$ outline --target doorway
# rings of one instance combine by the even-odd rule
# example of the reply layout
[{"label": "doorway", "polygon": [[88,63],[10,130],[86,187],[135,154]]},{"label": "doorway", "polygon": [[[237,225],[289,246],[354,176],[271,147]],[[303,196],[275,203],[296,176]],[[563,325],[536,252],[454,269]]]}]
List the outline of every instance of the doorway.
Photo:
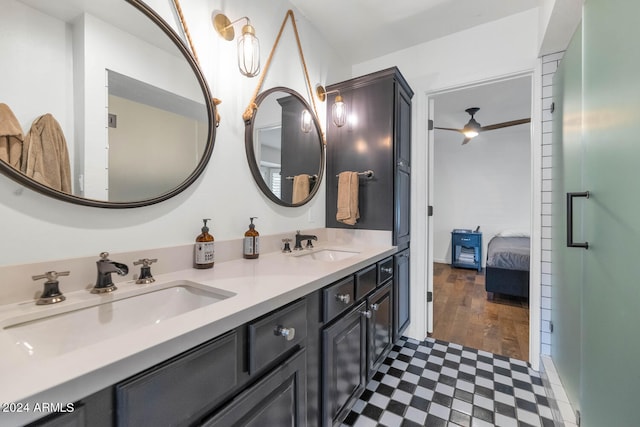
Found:
[{"label": "doorway", "polygon": [[[461,129],[472,117],[483,126],[532,117],[532,75],[521,76],[429,94],[430,115],[435,127],[447,128],[430,131],[430,203],[435,207],[430,228],[432,243],[431,259],[433,263],[433,322],[429,329],[432,337],[524,360],[530,359],[528,353],[530,313],[527,299],[485,292],[485,275],[488,244],[493,237],[505,233],[531,234],[532,227],[531,208],[532,203],[531,140],[531,127],[528,123],[509,126],[483,131],[475,138],[466,141],[464,135],[450,129]],[[452,268],[452,230],[457,229],[473,231],[477,229],[481,234],[480,254],[475,255],[481,263],[481,272],[470,268]],[[466,111],[471,106],[480,109]]]}]

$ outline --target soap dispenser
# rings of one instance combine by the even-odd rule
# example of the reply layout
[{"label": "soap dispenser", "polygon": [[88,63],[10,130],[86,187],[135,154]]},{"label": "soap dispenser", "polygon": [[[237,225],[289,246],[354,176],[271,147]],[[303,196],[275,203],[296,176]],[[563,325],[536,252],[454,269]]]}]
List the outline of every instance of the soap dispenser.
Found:
[{"label": "soap dispenser", "polygon": [[194,268],[199,269],[206,269],[214,267],[214,256],[215,252],[214,247],[214,237],[209,233],[209,229],[206,222],[211,220],[209,219],[203,219],[204,225],[201,230],[201,234],[197,236],[195,245],[194,262]]},{"label": "soap dispenser", "polygon": [[250,217],[249,229],[245,232],[244,237],[243,254],[244,258],[249,259],[254,259],[259,257],[259,233],[255,230],[255,226],[252,221],[258,217]]}]

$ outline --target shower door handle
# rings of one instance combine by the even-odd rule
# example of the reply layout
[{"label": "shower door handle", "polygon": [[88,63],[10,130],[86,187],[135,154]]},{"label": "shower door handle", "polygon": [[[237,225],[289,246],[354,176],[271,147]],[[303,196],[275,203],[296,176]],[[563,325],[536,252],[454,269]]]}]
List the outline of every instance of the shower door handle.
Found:
[{"label": "shower door handle", "polygon": [[585,192],[573,192],[567,193],[566,204],[567,202],[567,247],[574,247],[588,249],[589,247],[589,242],[573,242],[573,198],[580,197],[589,198],[589,192],[587,191]]}]

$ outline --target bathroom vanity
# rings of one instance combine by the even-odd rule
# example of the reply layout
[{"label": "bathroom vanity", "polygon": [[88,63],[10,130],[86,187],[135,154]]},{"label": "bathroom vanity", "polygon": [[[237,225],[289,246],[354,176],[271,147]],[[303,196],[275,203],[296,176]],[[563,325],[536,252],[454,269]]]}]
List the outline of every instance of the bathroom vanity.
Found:
[{"label": "bathroom vanity", "polygon": [[[36,348],[30,356],[5,328],[16,318],[24,320],[35,313],[42,325],[68,315],[63,304],[81,304],[89,298],[105,298],[85,291],[68,292],[66,302],[46,307],[23,303],[0,308],[0,345],[7,361],[0,369],[4,381],[17,386],[2,390],[0,400],[33,405],[47,401],[69,406],[74,410],[50,415],[32,412],[0,414],[1,425],[86,425],[90,426],[189,425],[219,426],[241,424],[330,426],[340,422],[402,330],[404,293],[401,289],[403,251],[398,254],[396,246],[359,238],[318,243],[314,249],[285,254],[280,252],[263,253],[258,260],[237,259],[216,263],[214,269],[205,271],[190,269],[157,275],[154,284],[117,283],[119,289],[112,295],[146,291],[176,292],[181,287],[196,293],[219,295],[219,300],[163,319],[155,323],[140,325],[132,319],[114,335],[96,342],[57,350]],[[117,321],[118,311],[94,313],[105,325]],[[163,303],[156,298],[138,307],[142,314]],[[120,300],[134,301],[149,292]],[[167,296],[172,300],[188,298],[175,295]]]}]

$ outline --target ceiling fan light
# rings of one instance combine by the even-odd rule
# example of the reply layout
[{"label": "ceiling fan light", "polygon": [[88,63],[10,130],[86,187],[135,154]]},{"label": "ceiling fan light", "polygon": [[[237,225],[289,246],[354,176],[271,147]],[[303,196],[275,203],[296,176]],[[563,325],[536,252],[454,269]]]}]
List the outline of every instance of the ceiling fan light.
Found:
[{"label": "ceiling fan light", "polygon": [[473,138],[479,135],[479,133],[477,130],[473,129],[465,129],[464,128],[463,133],[466,138]]}]

